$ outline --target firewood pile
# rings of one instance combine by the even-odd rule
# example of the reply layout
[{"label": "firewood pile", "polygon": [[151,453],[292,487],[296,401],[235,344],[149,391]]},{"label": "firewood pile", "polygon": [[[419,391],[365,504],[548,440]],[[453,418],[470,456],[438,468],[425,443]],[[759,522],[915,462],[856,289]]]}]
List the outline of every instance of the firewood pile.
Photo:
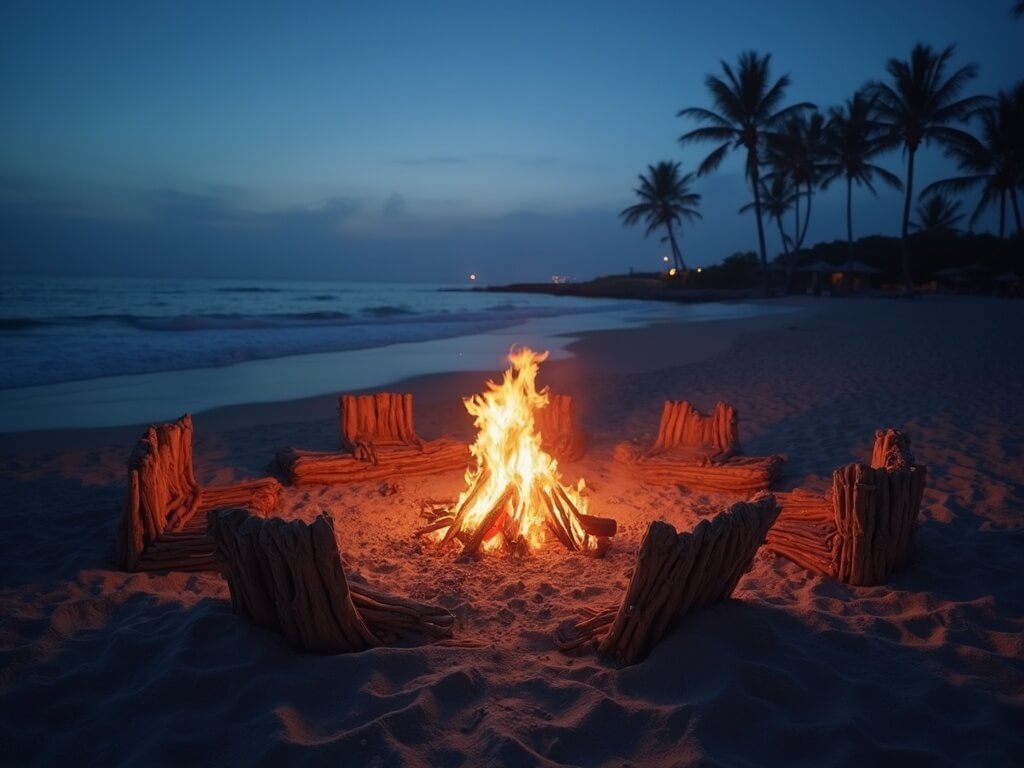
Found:
[{"label": "firewood pile", "polygon": [[[467,525],[467,514],[477,501],[482,489],[488,485],[491,475],[485,470],[461,501],[450,505],[430,504],[421,509],[421,515],[429,522],[414,533],[420,537],[446,528],[441,544],[457,540],[461,546],[461,554],[476,555],[486,540],[500,534],[506,551],[511,554],[524,554],[529,549],[518,529],[519,496],[515,487],[508,485],[480,520]],[[533,506],[541,512],[550,531],[558,541],[570,551],[578,551],[599,557],[604,555],[617,531],[617,523],[614,519],[594,516],[581,512],[563,486],[555,482],[550,488],[534,490]]]},{"label": "firewood pile", "polygon": [[341,395],[339,404],[340,420],[339,429],[341,451],[318,452],[289,447],[277,452],[277,464],[291,485],[324,484],[372,481],[402,476],[420,475],[465,468],[471,459],[467,444],[448,438],[425,441],[417,435],[413,426],[413,403],[411,394],[381,392],[367,395]]},{"label": "firewood pile", "polygon": [[534,412],[535,428],[540,435],[541,445],[544,451],[563,463],[576,461],[585,454],[587,446],[586,435],[577,423],[575,405],[572,396],[547,392],[548,404]]},{"label": "firewood pile", "polygon": [[894,571],[904,566],[909,560],[927,474],[927,467],[914,464],[909,438],[894,429],[876,431],[871,466],[852,464],[834,470],[832,490],[823,497],[802,489],[778,495],[782,510],[775,525],[768,535],[767,546],[773,551],[812,571],[855,585],[876,585],[886,582]]},{"label": "firewood pile", "polygon": [[657,438],[652,446],[646,449],[627,443],[617,445],[615,455],[616,460],[626,464],[644,481],[655,484],[681,485],[690,489],[742,494],[746,495],[768,488],[779,476],[786,457],[780,454],[758,457],[742,455],[738,435],[738,417],[735,407],[718,401],[712,414],[702,414],[686,401],[665,401]]},{"label": "firewood pile", "polygon": [[193,461],[193,428],[191,416],[187,414],[175,422],[150,426],[131,453],[129,460],[129,491],[118,529],[115,554],[118,565],[127,570],[213,570],[213,543],[206,533],[206,513],[213,509],[229,506],[246,506],[255,514],[266,515],[276,507],[280,486],[277,480],[268,478],[227,486],[202,486],[195,479]]},{"label": "firewood pile", "polygon": [[274,518],[263,519],[249,514],[244,508],[212,512],[208,521],[210,534],[216,545],[218,566],[228,582],[234,611],[257,625],[281,633],[291,646],[306,652],[324,654],[355,652],[378,646],[397,637],[413,635],[433,639],[450,638],[455,618],[446,609],[391,595],[347,579],[338,546],[332,517],[324,511],[311,524]]},{"label": "firewood pile", "polygon": [[652,521],[640,546],[631,578],[622,601],[618,606],[594,611],[559,639],[560,648],[566,652],[596,642],[599,652],[628,665],[641,661],[683,615],[729,597],[743,574],[749,570],[756,552],[763,542],[778,513],[774,496],[764,491],[749,502],[738,502],[709,521],[704,519],[691,531],[678,533],[670,524]]}]

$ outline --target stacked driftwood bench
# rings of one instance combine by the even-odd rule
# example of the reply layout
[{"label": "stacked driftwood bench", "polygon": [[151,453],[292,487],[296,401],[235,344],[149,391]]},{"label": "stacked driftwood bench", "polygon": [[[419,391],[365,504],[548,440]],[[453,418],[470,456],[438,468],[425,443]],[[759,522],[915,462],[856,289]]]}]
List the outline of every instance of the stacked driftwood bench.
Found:
[{"label": "stacked driftwood bench", "polygon": [[625,442],[616,447],[615,460],[626,463],[639,479],[649,483],[679,485],[692,489],[748,495],[769,488],[779,476],[786,457],[781,455],[759,457],[742,455],[739,439],[737,411],[732,405],[718,402],[712,414],[702,414],[686,401],[665,401],[657,438],[653,445],[645,449]]},{"label": "stacked driftwood bench", "polygon": [[368,395],[342,395],[339,400],[340,426],[340,451],[318,452],[289,447],[277,452],[277,463],[281,471],[292,485],[358,482],[426,474],[455,469],[465,469],[470,463],[469,447],[464,443],[447,437],[426,441],[417,436],[413,424],[413,403],[411,394],[382,392]]},{"label": "stacked driftwood bench", "polygon": [[539,434],[542,449],[560,462],[570,462],[578,460],[585,454],[587,446],[586,434],[579,426],[577,422],[575,403],[571,395],[557,394],[547,391],[548,405],[538,409],[534,412],[535,428]]},{"label": "stacked driftwood bench", "polygon": [[742,575],[749,570],[756,552],[777,515],[776,501],[771,493],[761,493],[748,502],[737,502],[710,520],[703,520],[691,531],[678,533],[671,525],[658,521],[652,522],[639,548],[630,582],[619,605],[602,611],[595,611],[560,638],[560,648],[568,651],[596,641],[599,652],[628,665],[642,660],[680,618],[690,612],[730,596]]},{"label": "stacked driftwood bench", "polygon": [[355,652],[374,647],[387,640],[410,633],[433,640],[451,637],[454,617],[448,610],[391,595],[347,579],[338,547],[333,518],[324,511],[311,523],[253,516],[245,508],[216,511],[209,516],[209,531],[216,544],[218,564],[228,583],[234,610],[258,625],[280,633],[296,650],[325,654]]},{"label": "stacked driftwood bench", "polygon": [[175,422],[150,426],[134,448],[129,459],[129,491],[118,530],[115,556],[119,566],[128,570],[214,570],[213,543],[206,532],[206,514],[213,509],[231,506],[245,506],[255,514],[266,515],[276,506],[281,484],[275,479],[267,478],[226,486],[202,486],[195,480],[193,462],[193,429],[191,417],[187,414]]},{"label": "stacked driftwood bench", "polygon": [[824,496],[802,489],[778,494],[781,512],[767,539],[768,548],[810,570],[856,585],[876,585],[886,582],[894,570],[900,568],[909,560],[928,469],[915,463],[909,449],[910,439],[895,429],[877,430],[870,466],[855,463],[834,470],[832,489]]}]

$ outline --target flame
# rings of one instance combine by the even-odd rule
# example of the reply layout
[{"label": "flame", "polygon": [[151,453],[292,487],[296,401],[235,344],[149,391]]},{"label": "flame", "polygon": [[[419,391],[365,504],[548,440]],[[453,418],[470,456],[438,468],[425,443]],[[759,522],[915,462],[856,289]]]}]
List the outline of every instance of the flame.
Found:
[{"label": "flame", "polygon": [[[583,479],[575,489],[561,484],[556,460],[541,449],[540,436],[535,430],[534,411],[548,405],[547,388],[537,392],[536,379],[540,363],[547,359],[549,352],[537,353],[525,348],[509,354],[510,368],[505,371],[501,384],[487,381],[487,391],[464,399],[466,410],[475,417],[474,424],[478,431],[476,440],[470,449],[477,462],[466,471],[467,489],[461,494],[455,509],[460,510],[467,504],[459,526],[460,531],[478,531],[481,526],[488,525],[481,548],[486,552],[524,541],[530,551],[535,551],[547,541],[549,535],[543,497],[563,492],[582,514],[586,512],[588,502],[581,494],[584,488]],[[488,522],[487,517],[502,503],[505,509]]]}]

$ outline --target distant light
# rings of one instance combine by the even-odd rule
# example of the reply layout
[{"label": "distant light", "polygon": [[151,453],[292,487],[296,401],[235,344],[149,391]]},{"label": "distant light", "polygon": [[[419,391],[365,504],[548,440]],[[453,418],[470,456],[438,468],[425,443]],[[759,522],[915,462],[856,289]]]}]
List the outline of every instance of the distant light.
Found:
[{"label": "distant light", "polygon": [[677,273],[677,268],[673,267],[668,271],[668,276],[675,276]]},{"label": "distant light", "polygon": [[667,255],[662,257],[662,261],[666,263],[669,261],[669,257]]},{"label": "distant light", "polygon": [[696,270],[697,273],[701,273],[702,271],[702,267],[697,267]]},{"label": "distant light", "polygon": [[476,273],[471,273],[469,276],[470,281],[476,281],[477,277]]}]

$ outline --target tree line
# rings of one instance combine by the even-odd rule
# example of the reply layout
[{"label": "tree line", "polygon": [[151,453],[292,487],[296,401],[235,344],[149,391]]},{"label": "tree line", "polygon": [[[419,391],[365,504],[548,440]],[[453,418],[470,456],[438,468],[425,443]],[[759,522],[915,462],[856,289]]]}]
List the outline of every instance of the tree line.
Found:
[{"label": "tree line", "polygon": [[[741,53],[735,67],[723,61],[721,75],[710,74],[704,79],[713,108],[685,107],[676,114],[699,124],[679,137],[680,144],[715,143],[695,173],[682,173],[680,162],[662,161],[648,167],[634,191],[639,201],[620,213],[627,226],[644,221],[647,234],[664,228],[676,271],[687,272],[676,230],[684,220],[698,220],[701,196],[692,189],[695,178],[714,172],[732,151],[745,152],[745,174],[754,200],[739,210],[754,212],[761,271],[766,292],[769,280],[764,220],[775,223],[781,237],[787,289],[806,237],[815,193],[838,183],[846,187],[846,290],[851,289],[855,247],[853,220],[854,186],[876,195],[877,182],[904,192],[899,257],[901,282],[906,296],[912,292],[912,267],[908,236],[915,231],[952,231],[963,216],[951,194],[979,193],[969,223],[972,229],[987,208],[999,210],[999,238],[1006,238],[1008,205],[1016,233],[1022,232],[1019,192],[1024,192],[1024,81],[994,95],[963,95],[978,69],[971,63],[952,70],[953,46],[940,50],[917,43],[907,59],[891,58],[886,64],[887,79],[868,82],[841,105],[823,111],[808,101],[783,106],[790,77],[771,78],[771,54]],[[956,162],[961,174],[929,184],[920,191],[916,222],[912,220],[915,160],[921,147],[934,143]],[[874,163],[876,157],[900,149],[906,160],[903,179]],[[1014,14],[1024,16],[1024,1],[1015,4]]]}]

